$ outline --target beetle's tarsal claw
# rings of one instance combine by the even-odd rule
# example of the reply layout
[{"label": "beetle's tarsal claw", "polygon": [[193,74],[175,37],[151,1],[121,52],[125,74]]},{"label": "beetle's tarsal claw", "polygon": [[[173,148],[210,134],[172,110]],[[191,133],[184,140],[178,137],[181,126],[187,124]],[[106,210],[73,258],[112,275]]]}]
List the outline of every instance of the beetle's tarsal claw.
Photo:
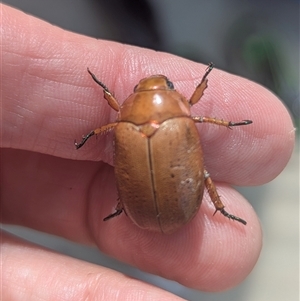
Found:
[{"label": "beetle's tarsal claw", "polygon": [[82,141],[79,143],[77,143],[75,139],[74,144],[76,148],[77,149],[81,148],[83,146],[87,139],[87,137],[83,137]]},{"label": "beetle's tarsal claw", "polygon": [[74,144],[76,148],[76,149],[80,148],[80,144],[76,142],[78,141],[74,140]]},{"label": "beetle's tarsal claw", "polygon": [[208,69],[209,73],[214,67],[214,66],[213,62],[210,62],[207,67],[206,70],[207,71]]},{"label": "beetle's tarsal claw", "polygon": [[221,213],[228,218],[239,222],[245,225],[248,223],[244,220],[231,214],[230,214],[224,210],[224,208],[220,210]]},{"label": "beetle's tarsal claw", "polygon": [[123,212],[123,209],[117,209],[115,212],[109,215],[102,220],[105,221],[106,221],[119,215]]}]

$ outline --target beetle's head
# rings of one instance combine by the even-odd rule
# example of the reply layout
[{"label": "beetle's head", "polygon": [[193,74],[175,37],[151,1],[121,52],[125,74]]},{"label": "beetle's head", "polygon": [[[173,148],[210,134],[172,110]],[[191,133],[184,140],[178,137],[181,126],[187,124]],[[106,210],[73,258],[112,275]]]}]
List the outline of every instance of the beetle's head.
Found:
[{"label": "beetle's head", "polygon": [[172,82],[168,80],[168,79],[166,76],[162,75],[154,75],[140,80],[139,84],[135,86],[134,91],[135,92],[147,91],[152,90],[174,90],[174,86]]}]

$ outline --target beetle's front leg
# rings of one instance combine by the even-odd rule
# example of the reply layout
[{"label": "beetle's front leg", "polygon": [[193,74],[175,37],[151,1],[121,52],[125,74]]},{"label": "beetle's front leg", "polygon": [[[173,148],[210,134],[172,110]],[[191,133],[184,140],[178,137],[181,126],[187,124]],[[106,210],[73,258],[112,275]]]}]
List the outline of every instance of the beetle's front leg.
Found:
[{"label": "beetle's front leg", "polygon": [[208,75],[212,70],[214,65],[212,64],[214,63],[210,63],[207,68],[205,73],[201,81],[196,88],[189,101],[189,103],[191,106],[198,102],[200,100],[204,93],[204,91],[207,87],[207,83],[208,81],[207,77]]},{"label": "beetle's front leg", "polygon": [[76,139],[74,143],[76,148],[77,149],[81,148],[85,143],[91,136],[105,133],[113,129],[118,123],[116,121],[115,123],[111,123],[96,129],[90,132],[90,133],[83,137],[80,143],[78,143],[77,144]]},{"label": "beetle's front leg", "polygon": [[214,184],[209,174],[206,170],[204,170],[205,186],[208,191],[210,198],[214,205],[216,210],[214,214],[218,211],[220,211],[222,214],[230,219],[235,220],[245,225],[248,223],[244,220],[225,211],[225,207],[222,202],[217,192],[216,186]]},{"label": "beetle's front leg", "polygon": [[87,69],[88,73],[89,73],[94,81],[103,88],[104,97],[107,101],[110,107],[114,109],[115,111],[119,111],[120,110],[120,106],[116,98],[114,97],[112,92],[110,92],[106,85],[99,80],[89,69],[88,67]]},{"label": "beetle's front leg", "polygon": [[238,126],[251,124],[253,122],[250,120],[245,120],[238,122],[227,121],[222,119],[218,119],[210,117],[197,116],[193,116],[192,118],[195,122],[202,123],[210,123],[218,125],[228,127],[226,128],[230,128],[234,126]]}]

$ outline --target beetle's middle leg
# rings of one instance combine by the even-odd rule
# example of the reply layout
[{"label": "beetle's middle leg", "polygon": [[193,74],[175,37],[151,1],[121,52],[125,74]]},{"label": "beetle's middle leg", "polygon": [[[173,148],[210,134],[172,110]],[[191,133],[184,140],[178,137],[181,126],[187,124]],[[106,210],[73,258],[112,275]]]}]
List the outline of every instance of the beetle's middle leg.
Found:
[{"label": "beetle's middle leg", "polygon": [[218,211],[220,211],[222,214],[230,219],[235,220],[245,225],[248,223],[244,220],[225,211],[225,207],[222,202],[217,192],[216,186],[214,184],[209,174],[206,170],[204,170],[205,186],[208,191],[210,198],[214,205],[216,210],[214,214]]},{"label": "beetle's middle leg", "polygon": [[247,125],[252,123],[252,120],[245,120],[238,122],[227,121],[222,119],[218,119],[210,117],[197,116],[193,116],[191,117],[195,122],[202,123],[211,123],[217,125],[224,126],[228,128],[235,126]]},{"label": "beetle's middle leg", "polygon": [[115,123],[111,123],[103,126],[92,131],[88,134],[87,135],[82,137],[82,139],[80,143],[77,143],[75,139],[74,143],[77,150],[78,149],[82,147],[85,143],[91,136],[105,133],[113,129],[118,123],[116,121]]}]

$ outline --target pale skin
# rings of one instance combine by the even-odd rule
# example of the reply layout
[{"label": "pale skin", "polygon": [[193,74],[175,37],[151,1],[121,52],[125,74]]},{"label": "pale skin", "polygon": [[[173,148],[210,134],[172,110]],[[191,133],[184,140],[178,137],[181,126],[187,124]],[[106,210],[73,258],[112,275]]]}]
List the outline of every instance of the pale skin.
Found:
[{"label": "pale skin", "polygon": [[[287,111],[277,97],[259,85],[215,68],[209,76],[208,86],[202,100],[192,108],[193,116],[208,116],[237,121],[251,119],[254,124],[230,129],[209,124],[198,124],[203,148],[205,165],[214,181],[226,209],[248,221],[246,226],[226,218],[220,214],[213,215],[214,209],[206,193],[199,212],[190,223],[172,235],[163,235],[139,229],[123,214],[104,223],[103,218],[113,211],[118,199],[113,174],[113,155],[112,134],[91,138],[82,149],[76,150],[72,142],[90,130],[115,121],[116,115],[103,98],[103,92],[91,79],[86,70],[87,66],[97,75],[121,102],[128,96],[141,78],[158,73],[167,75],[180,93],[189,98],[202,76],[206,66],[167,54],[94,39],[68,32],[1,4],[2,65],[1,84],[2,116],[1,161],[1,222],[20,225],[56,235],[84,244],[95,245],[102,251],[140,269],[178,282],[186,286],[205,291],[220,291],[237,285],[249,274],[257,261],[262,245],[261,228],[256,214],[251,206],[231,185],[259,185],[270,181],[282,171],[289,159],[294,145],[294,127]],[[168,292],[102,267],[55,253],[2,233],[1,240],[2,300],[38,300],[42,296],[47,300],[182,300]]]}]

